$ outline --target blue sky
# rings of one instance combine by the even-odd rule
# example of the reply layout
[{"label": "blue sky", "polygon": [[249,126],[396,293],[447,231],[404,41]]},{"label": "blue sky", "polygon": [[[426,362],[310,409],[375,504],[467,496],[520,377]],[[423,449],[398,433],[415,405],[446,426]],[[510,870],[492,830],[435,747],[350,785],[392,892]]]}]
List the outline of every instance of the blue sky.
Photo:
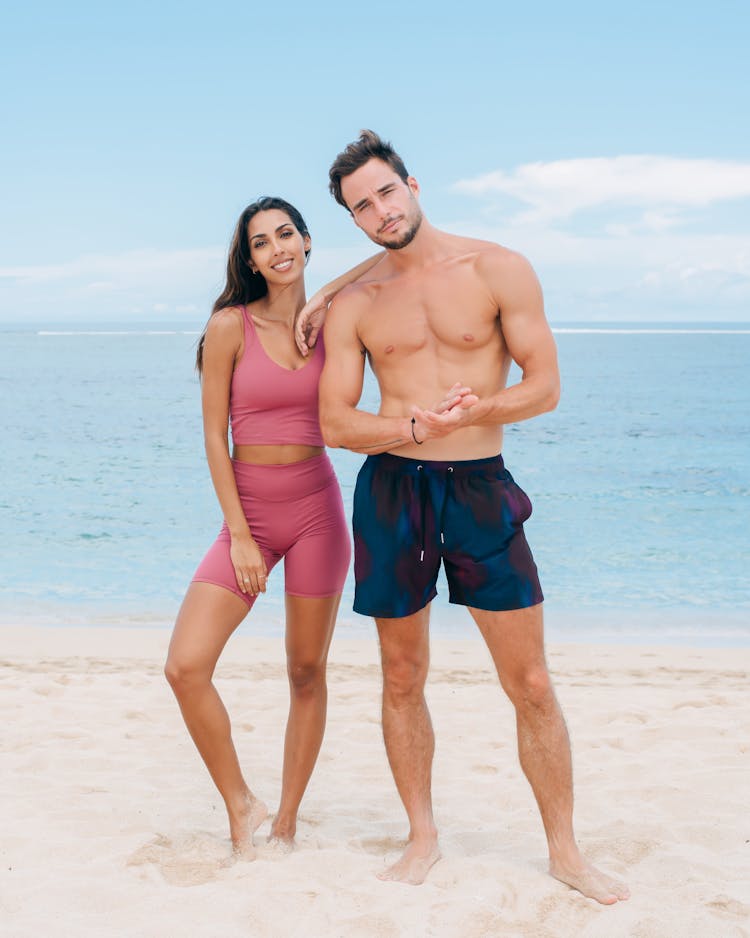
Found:
[{"label": "blue sky", "polygon": [[369,245],[327,193],[327,169],[335,154],[366,125],[392,140],[422,187],[422,204],[433,224],[501,242],[526,254],[541,276],[550,320],[750,320],[750,91],[748,3],[506,3],[311,3],[130,3],[126,5],[30,3],[5,12],[0,43],[0,116],[5,134],[0,157],[0,321],[176,320],[201,323],[220,288],[226,246],[239,210],[259,194],[280,194],[300,207],[314,236],[308,290],[369,253]]}]

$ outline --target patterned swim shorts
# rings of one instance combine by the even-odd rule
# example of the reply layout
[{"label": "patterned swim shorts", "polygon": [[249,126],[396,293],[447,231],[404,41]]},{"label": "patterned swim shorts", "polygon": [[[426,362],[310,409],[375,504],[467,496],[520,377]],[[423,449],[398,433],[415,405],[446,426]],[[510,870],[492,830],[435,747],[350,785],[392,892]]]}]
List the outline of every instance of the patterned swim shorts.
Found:
[{"label": "patterned swim shorts", "polygon": [[421,461],[386,453],[367,457],[358,475],[354,497],[353,515],[355,591],[354,610],[365,615],[388,618],[408,616],[422,608],[436,596],[436,579],[442,561],[449,586],[449,602],[486,610],[499,611],[529,607],[544,601],[537,571],[522,525],[532,513],[530,499],[514,481],[500,456],[468,461]]}]

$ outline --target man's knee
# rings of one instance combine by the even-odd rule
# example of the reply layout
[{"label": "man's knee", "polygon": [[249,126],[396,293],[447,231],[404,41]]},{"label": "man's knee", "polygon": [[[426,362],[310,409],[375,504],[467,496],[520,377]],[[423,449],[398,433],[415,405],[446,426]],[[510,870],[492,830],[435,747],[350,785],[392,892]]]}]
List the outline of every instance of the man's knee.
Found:
[{"label": "man's knee", "polygon": [[554,692],[548,669],[544,663],[539,663],[519,670],[510,675],[503,675],[502,683],[505,690],[515,707],[524,707],[543,708],[551,703],[554,699]]},{"label": "man's knee", "polygon": [[383,659],[384,695],[395,702],[406,701],[410,698],[421,695],[424,689],[428,668],[428,663],[418,658],[410,656],[391,656]]}]

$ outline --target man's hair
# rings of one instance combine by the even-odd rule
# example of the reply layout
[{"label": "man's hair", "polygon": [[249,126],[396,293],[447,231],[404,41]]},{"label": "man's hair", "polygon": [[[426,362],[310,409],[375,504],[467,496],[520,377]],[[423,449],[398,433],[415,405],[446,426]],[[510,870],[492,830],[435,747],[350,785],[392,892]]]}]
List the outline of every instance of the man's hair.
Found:
[{"label": "man's hair", "polygon": [[395,151],[390,143],[383,140],[372,130],[366,129],[361,131],[359,138],[348,145],[335,159],[329,171],[329,189],[335,200],[346,209],[351,211],[343,198],[341,190],[341,180],[354,172],[373,158],[381,160],[393,169],[404,182],[408,180],[409,174],[401,158]]}]

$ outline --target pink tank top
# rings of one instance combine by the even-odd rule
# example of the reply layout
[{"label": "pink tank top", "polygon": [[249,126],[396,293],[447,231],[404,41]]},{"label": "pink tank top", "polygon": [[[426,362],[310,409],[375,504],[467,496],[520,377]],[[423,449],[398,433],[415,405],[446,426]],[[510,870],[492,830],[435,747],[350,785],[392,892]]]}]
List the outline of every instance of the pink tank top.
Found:
[{"label": "pink tank top", "polygon": [[265,351],[245,306],[243,310],[244,332],[244,347],[242,356],[233,373],[230,390],[230,424],[234,444],[299,444],[317,446],[324,446],[318,418],[318,386],[325,355],[321,333],[307,364],[296,370],[290,370],[274,362]]}]

